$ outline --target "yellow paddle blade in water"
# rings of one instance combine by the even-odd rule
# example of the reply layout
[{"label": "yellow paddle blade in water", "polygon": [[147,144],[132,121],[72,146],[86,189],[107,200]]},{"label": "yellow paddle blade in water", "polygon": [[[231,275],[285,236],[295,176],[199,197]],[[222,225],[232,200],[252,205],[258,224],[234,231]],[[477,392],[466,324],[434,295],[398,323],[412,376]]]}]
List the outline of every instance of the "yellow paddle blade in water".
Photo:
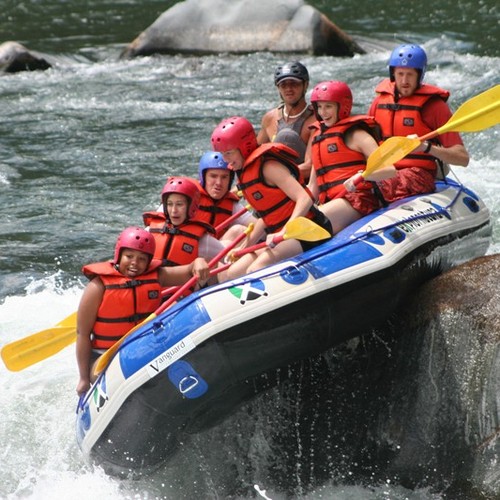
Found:
[{"label": "yellow paddle blade in water", "polygon": [[1,356],[4,363],[7,368],[12,371],[19,371],[51,356],[57,353],[72,343],[76,340],[76,311],[55,326],[50,328],[13,342],[4,346],[1,351]]},{"label": "yellow paddle blade in water", "polygon": [[282,239],[296,239],[304,241],[318,241],[329,238],[331,237],[330,233],[320,226],[311,220],[305,217],[298,217],[288,222],[285,226],[285,233]]}]

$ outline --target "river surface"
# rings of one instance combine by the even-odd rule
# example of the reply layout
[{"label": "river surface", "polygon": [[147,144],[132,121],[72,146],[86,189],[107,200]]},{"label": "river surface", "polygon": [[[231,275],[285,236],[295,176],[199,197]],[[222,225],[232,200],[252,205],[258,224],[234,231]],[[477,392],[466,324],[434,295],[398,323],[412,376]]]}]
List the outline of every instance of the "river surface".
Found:
[{"label": "river surface", "polygon": [[[231,55],[191,57],[176,55],[119,61],[120,50],[172,3],[155,0],[26,1],[21,3],[3,0],[0,9],[0,41],[15,40],[48,55],[56,64],[50,71],[0,76],[0,345],[52,326],[76,309],[84,284],[79,271],[84,263],[111,258],[116,237],[123,227],[142,223],[142,212],[158,206],[159,194],[167,177],[173,174],[195,175],[200,155],[209,148],[212,128],[224,117],[236,114],[247,116],[257,127],[264,111],[277,104],[277,94],[271,79],[275,65],[294,57],[265,53],[236,56]],[[73,346],[57,355],[15,374],[0,366],[0,498],[137,498],[226,498],[228,489],[215,461],[200,449],[182,463],[183,468],[166,468],[140,481],[117,481],[83,461],[74,436],[76,370]],[[411,41],[423,44],[430,62],[425,81],[451,90],[450,106],[454,109],[469,98],[499,83],[500,53],[498,42],[500,11],[497,1],[418,1],[418,6],[400,1],[340,1],[334,7],[326,0],[313,3],[340,26],[371,49],[368,54],[346,59],[297,55],[308,67],[313,84],[326,79],[346,80],[354,91],[356,114],[367,111],[376,83],[385,76],[390,48],[401,42]],[[495,232],[489,253],[500,252],[500,161],[499,126],[482,132],[462,134],[472,159],[468,168],[453,168],[455,175],[483,198],[492,211]],[[297,490],[296,498],[375,499],[441,499],[439,492],[409,491],[391,483],[349,486],[342,473],[312,491]],[[266,491],[266,478],[241,472],[242,487],[237,498],[252,498],[258,493],[253,484]],[[286,497],[284,492],[268,489],[267,495],[275,499]],[[244,464],[253,457],[235,456],[235,463]],[[265,446],[256,438],[255,446]]]}]

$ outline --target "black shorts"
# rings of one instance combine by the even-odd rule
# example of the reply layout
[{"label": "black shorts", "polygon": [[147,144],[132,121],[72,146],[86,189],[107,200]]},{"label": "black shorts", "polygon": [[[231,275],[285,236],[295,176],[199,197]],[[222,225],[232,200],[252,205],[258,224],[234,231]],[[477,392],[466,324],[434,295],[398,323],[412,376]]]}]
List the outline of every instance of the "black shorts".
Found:
[{"label": "black shorts", "polygon": [[333,229],[330,221],[326,215],[322,212],[316,208],[315,215],[311,220],[329,232],[330,236],[324,239],[315,241],[303,241],[299,240],[303,250],[304,251],[308,250],[317,246],[321,244],[333,236]]}]

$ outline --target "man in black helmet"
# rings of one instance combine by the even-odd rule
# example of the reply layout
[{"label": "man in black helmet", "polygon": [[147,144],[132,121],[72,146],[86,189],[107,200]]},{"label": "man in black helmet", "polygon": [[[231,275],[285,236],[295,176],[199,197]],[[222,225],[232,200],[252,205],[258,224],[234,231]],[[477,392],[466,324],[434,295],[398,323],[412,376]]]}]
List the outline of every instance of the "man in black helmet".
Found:
[{"label": "man in black helmet", "polygon": [[261,128],[258,134],[257,139],[259,145],[268,142],[281,142],[294,149],[298,152],[300,159],[299,167],[305,178],[309,178],[311,166],[311,161],[306,154],[306,148],[311,132],[309,127],[315,120],[313,110],[307,103],[305,97],[309,82],[309,75],[306,67],[299,62],[289,62],[277,67],[274,73],[274,82],[277,87],[282,102],[279,106],[268,111],[263,117],[261,123]]}]

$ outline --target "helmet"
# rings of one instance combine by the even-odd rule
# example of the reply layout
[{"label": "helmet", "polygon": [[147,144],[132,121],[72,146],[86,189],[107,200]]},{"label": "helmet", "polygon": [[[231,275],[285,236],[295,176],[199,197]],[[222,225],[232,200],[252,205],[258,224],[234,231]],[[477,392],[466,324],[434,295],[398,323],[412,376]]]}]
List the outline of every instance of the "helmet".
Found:
[{"label": "helmet", "polygon": [[235,116],[223,120],[214,130],[211,137],[212,146],[214,151],[223,152],[235,149],[239,149],[245,160],[258,146],[255,131],[251,123],[246,118]]},{"label": "helmet", "polygon": [[309,76],[307,68],[302,64],[297,61],[293,62],[286,63],[277,67],[274,74],[274,82],[276,86],[281,81],[288,78],[293,78],[305,82],[309,82]]},{"label": "helmet", "polygon": [[317,101],[329,101],[336,102],[339,107],[338,114],[339,120],[349,117],[351,112],[353,100],[352,93],[349,87],[346,83],[339,81],[324,81],[315,86],[311,94],[311,102],[317,111]]},{"label": "helmet", "polygon": [[188,199],[188,218],[192,218],[197,211],[200,198],[200,192],[194,181],[186,177],[170,177],[165,184],[161,194],[165,212],[166,214],[166,200],[170,194],[175,193],[185,195]]},{"label": "helmet", "polygon": [[121,232],[116,241],[114,257],[114,264],[118,264],[120,258],[121,252],[125,247],[143,252],[149,255],[153,258],[156,247],[155,240],[152,234],[142,228],[133,226],[127,228]]},{"label": "helmet", "polygon": [[221,152],[209,151],[203,154],[200,160],[198,169],[199,177],[199,181],[202,186],[205,187],[205,178],[206,170],[213,169],[222,169],[230,171],[230,187],[232,184],[234,179],[235,173],[228,168],[228,164],[224,161]]},{"label": "helmet", "polygon": [[427,57],[425,51],[418,45],[403,44],[393,50],[389,60],[389,72],[391,81],[394,81],[394,67],[407,67],[414,68],[419,71],[419,84],[422,82],[425,72],[427,64]]}]

